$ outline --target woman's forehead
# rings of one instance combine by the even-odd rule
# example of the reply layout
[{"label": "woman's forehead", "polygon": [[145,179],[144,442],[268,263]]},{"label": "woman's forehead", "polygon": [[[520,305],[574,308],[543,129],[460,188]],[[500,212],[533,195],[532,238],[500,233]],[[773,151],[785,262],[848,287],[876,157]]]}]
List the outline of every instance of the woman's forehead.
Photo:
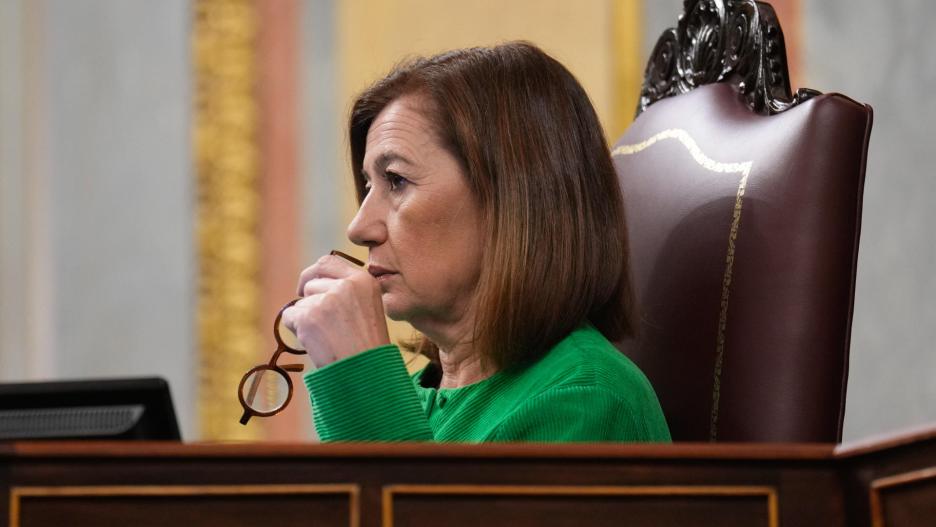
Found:
[{"label": "woman's forehead", "polygon": [[407,95],[394,100],[379,113],[369,128],[366,140],[364,165],[386,163],[396,160],[414,163],[422,150],[439,148],[433,124],[425,114],[426,105],[419,95]]}]

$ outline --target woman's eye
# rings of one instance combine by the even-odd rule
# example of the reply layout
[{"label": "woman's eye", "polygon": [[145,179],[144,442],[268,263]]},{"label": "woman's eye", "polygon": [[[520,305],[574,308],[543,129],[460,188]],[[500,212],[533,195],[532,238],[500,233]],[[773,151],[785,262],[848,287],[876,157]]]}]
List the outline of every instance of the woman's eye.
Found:
[{"label": "woman's eye", "polygon": [[388,183],[391,190],[398,190],[408,182],[406,179],[398,174],[391,172],[386,172],[386,179]]}]

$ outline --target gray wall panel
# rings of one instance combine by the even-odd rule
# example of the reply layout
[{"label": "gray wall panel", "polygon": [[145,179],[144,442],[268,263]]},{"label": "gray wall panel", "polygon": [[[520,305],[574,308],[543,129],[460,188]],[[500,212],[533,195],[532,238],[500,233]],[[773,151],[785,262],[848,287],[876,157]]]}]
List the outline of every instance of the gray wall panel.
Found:
[{"label": "gray wall panel", "polygon": [[54,297],[55,375],[59,377],[91,377],[158,374],[169,378],[185,434],[192,436],[195,370],[193,325],[194,309],[193,184],[190,156],[190,68],[189,3],[184,0],[159,1],[137,0],[56,0],[46,2],[46,72],[48,92],[48,174],[50,189]]},{"label": "gray wall panel", "polygon": [[26,139],[23,125],[26,84],[24,77],[25,65],[24,47],[25,33],[25,14],[21,0],[0,1],[0,380],[24,379],[29,376],[29,353],[24,352],[30,347],[27,310],[28,300],[27,274],[29,260],[26,248],[29,238],[27,234],[27,199],[28,191],[25,174],[24,159]]},{"label": "gray wall panel", "polygon": [[936,173],[932,153],[936,140],[936,100],[931,93],[936,86],[936,34],[931,27],[936,18],[936,4],[925,0],[895,0],[889,3],[870,0],[811,0],[804,2],[804,61],[807,85],[825,91],[838,91],[873,106],[875,113],[867,171],[851,357],[845,436],[848,440],[936,420],[936,353],[932,353],[936,334],[936,238],[932,230],[936,224]]},{"label": "gray wall panel", "polygon": [[335,196],[343,196],[347,186],[345,146],[345,110],[338,101],[338,70],[336,44],[336,11],[335,0],[304,0],[302,7],[301,36],[302,75],[301,79],[302,171],[302,232],[303,240],[302,265],[308,265],[330,250],[347,244],[342,208],[343,201]]},{"label": "gray wall panel", "polygon": [[683,0],[644,0],[643,7],[643,12],[644,20],[642,25],[643,31],[642,39],[643,45],[643,57],[648,57],[659,37],[665,29],[676,26],[677,22],[677,17],[682,13],[683,7]]}]

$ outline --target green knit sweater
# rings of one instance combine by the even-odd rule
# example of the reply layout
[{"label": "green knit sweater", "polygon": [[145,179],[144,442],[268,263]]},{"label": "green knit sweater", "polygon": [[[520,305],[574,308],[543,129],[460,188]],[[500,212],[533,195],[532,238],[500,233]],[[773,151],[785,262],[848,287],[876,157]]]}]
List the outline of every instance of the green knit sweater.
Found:
[{"label": "green knit sweater", "polygon": [[537,362],[524,369],[501,371],[480,382],[460,388],[442,389],[421,386],[424,370],[412,376],[408,374],[398,348],[392,345],[378,347],[328,365],[305,375],[305,382],[311,397],[317,431],[322,441],[446,441],[459,442],[514,441],[567,442],[582,441],[671,441],[668,428],[655,393],[641,371],[590,325],[585,325],[567,336]]}]

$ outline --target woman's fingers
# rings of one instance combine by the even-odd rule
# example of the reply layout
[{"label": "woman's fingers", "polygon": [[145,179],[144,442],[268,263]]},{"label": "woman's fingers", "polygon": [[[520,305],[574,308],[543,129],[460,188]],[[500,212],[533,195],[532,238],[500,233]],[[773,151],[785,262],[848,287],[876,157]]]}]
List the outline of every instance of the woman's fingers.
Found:
[{"label": "woman's fingers", "polygon": [[346,303],[339,295],[325,293],[305,297],[283,311],[281,322],[295,334],[314,366],[319,367],[329,364],[341,358],[388,342],[385,325],[382,334],[368,336],[357,323],[362,322],[356,314],[348,311]]},{"label": "woman's fingers", "polygon": [[281,324],[294,334],[296,334],[298,316],[300,315],[295,303],[294,304],[284,309],[283,309],[280,320]]},{"label": "woman's fingers", "polygon": [[313,363],[318,367],[389,342],[381,298],[380,287],[376,279],[365,270],[339,256],[325,256],[301,273],[298,286],[299,299],[291,306],[283,311],[282,322],[300,341]]},{"label": "woman's fingers", "polygon": [[335,287],[335,279],[329,278],[314,278],[305,282],[302,287],[300,294],[303,297],[309,297],[318,294],[324,293]]},{"label": "woman's fingers", "polygon": [[336,358],[332,347],[322,345],[322,323],[321,316],[316,312],[322,300],[319,296],[310,296],[299,300],[293,305],[283,311],[282,322],[288,329],[294,333],[303,346],[313,364],[319,366],[333,362]]},{"label": "woman's fingers", "polygon": [[366,272],[360,267],[339,256],[333,255],[327,255],[320,258],[316,263],[302,271],[300,275],[296,294],[303,295],[305,283],[312,279],[321,278],[346,278],[351,276],[356,273]]},{"label": "woman's fingers", "polygon": [[321,323],[320,308],[321,300],[321,296],[310,296],[301,299],[291,306],[283,311],[281,320],[285,327],[294,333],[299,340],[304,344],[308,337],[320,332],[322,328]]}]

